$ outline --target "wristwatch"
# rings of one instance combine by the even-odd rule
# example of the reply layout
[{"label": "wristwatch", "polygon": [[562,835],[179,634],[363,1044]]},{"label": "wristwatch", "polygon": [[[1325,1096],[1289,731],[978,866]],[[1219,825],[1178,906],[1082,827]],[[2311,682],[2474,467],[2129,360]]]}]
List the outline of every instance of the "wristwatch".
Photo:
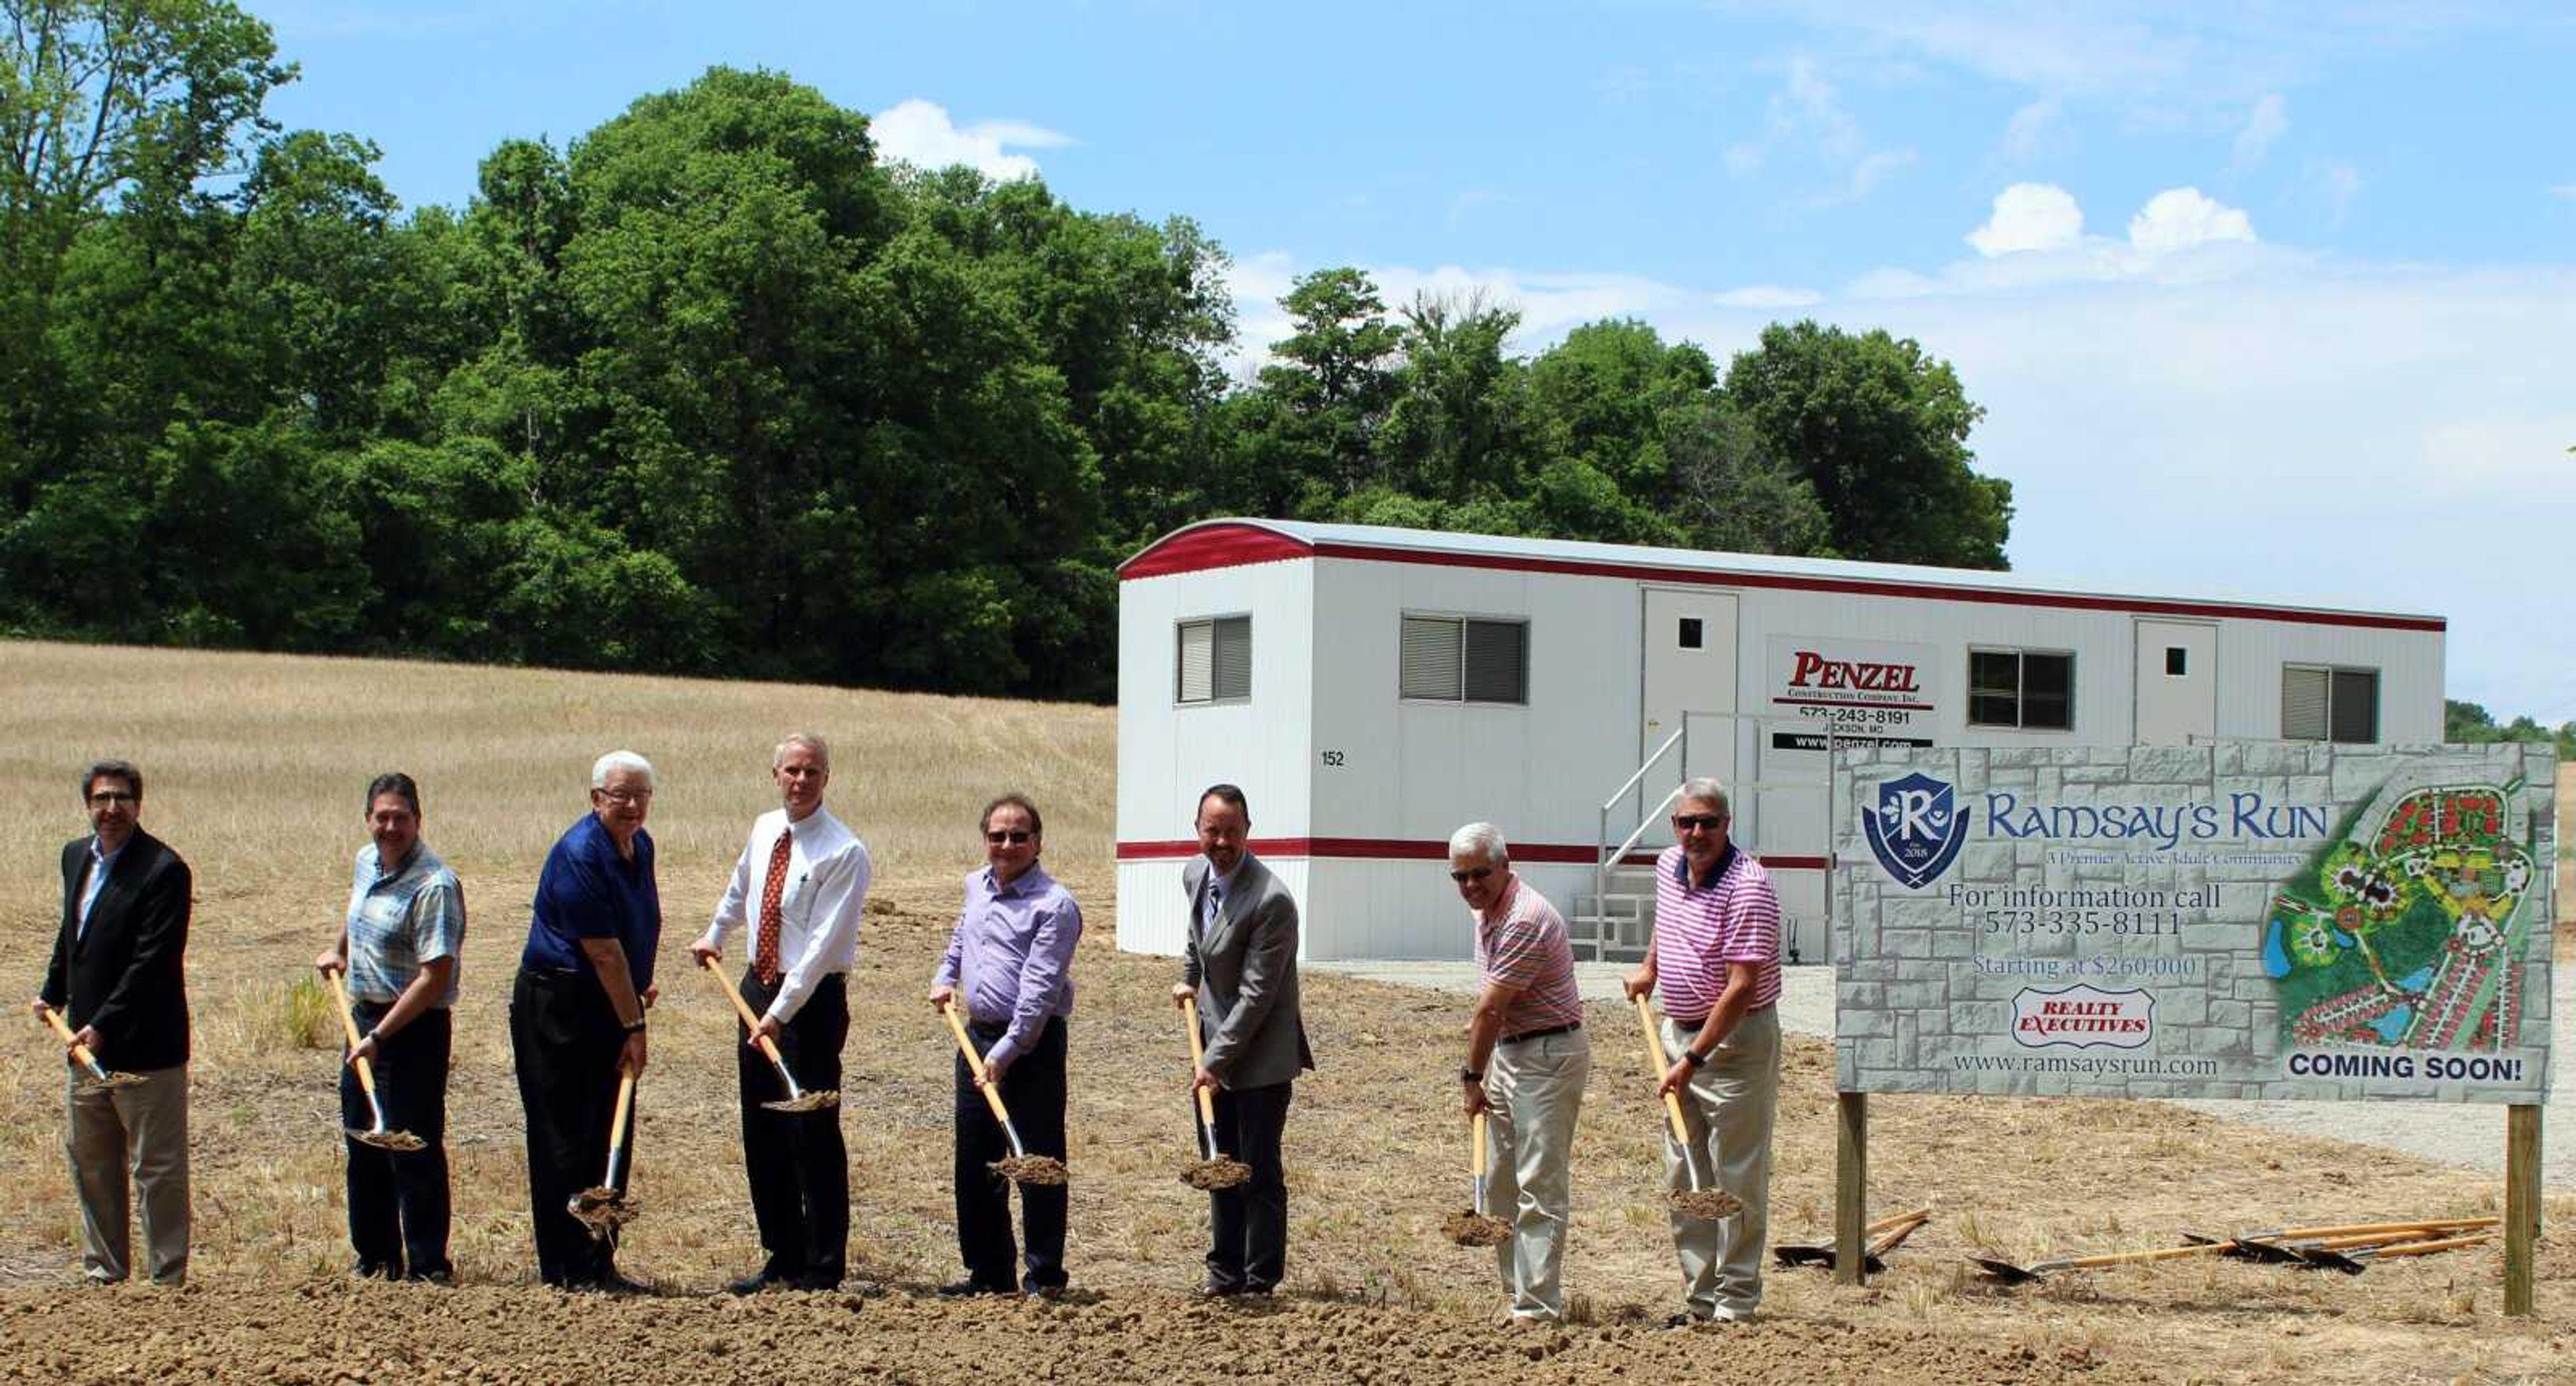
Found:
[{"label": "wristwatch", "polygon": [[1682,1059],[1694,1070],[1701,1068],[1707,1062],[1707,1058],[1690,1046],[1685,1045],[1681,1052]]},{"label": "wristwatch", "polygon": [[1462,1067],[1459,1071],[1459,1076],[1462,1082],[1473,1085],[1481,1085],[1485,1075],[1480,1071],[1472,1068]]},{"label": "wristwatch", "polygon": [[646,1018],[639,1017],[636,1021],[623,1027],[626,1034],[633,1034],[644,1032],[647,1026]]}]

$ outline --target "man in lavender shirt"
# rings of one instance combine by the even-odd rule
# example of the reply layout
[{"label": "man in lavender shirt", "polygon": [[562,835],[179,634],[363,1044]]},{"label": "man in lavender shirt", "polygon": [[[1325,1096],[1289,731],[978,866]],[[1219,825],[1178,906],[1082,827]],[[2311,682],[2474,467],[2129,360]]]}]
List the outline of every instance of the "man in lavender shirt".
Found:
[{"label": "man in lavender shirt", "polygon": [[[981,822],[988,865],[965,876],[962,912],[928,995],[935,1009],[963,1002],[968,1034],[982,1057],[988,1081],[998,1084],[1029,1155],[1065,1157],[1066,1023],[1074,1002],[1070,966],[1082,924],[1075,899],[1039,866],[1042,826],[1037,806],[1019,794],[1005,794],[986,807]],[[1068,1202],[1066,1186],[1021,1186],[1023,1256],[1015,1256],[1009,1217],[1009,1183],[988,1166],[1010,1153],[1006,1136],[979,1093],[962,1054],[954,1065],[954,1179],[960,1249],[968,1278],[940,1289],[943,1295],[1009,1294],[1053,1295],[1068,1283],[1063,1261]]]}]

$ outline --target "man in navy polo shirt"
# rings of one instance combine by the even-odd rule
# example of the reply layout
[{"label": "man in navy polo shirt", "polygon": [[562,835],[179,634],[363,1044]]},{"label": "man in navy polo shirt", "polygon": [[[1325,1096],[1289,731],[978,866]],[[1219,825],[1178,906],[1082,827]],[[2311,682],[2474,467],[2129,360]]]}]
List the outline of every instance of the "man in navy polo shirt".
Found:
[{"label": "man in navy polo shirt", "polygon": [[[599,758],[592,771],[591,812],[565,832],[548,855],[537,886],[531,928],[509,1009],[514,1055],[525,1114],[532,1213],[542,1281],[560,1288],[620,1292],[639,1290],[614,1265],[615,1235],[597,1240],[567,1209],[571,1199],[604,1173],[620,1075],[641,1075],[646,1062],[645,1008],[656,994],[652,981],[661,923],[652,838],[642,829],[654,794],[654,771],[643,757],[620,750]],[[618,1174],[621,1189],[633,1159],[632,1109],[623,1138],[629,1156]]]}]

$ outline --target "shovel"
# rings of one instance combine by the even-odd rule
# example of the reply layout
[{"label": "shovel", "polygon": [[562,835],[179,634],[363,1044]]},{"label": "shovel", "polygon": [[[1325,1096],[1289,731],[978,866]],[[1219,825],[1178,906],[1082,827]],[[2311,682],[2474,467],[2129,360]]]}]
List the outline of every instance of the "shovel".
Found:
[{"label": "shovel", "polygon": [[[1194,1087],[1196,1119],[1202,1158],[1185,1167],[1181,1176],[1182,1182],[1196,1189],[1211,1190],[1234,1187],[1248,1181],[1251,1176],[1249,1165],[1219,1153],[1215,1143],[1212,1097],[1209,1090]],[[1194,1072],[1204,1061],[1195,998],[1187,998],[1182,1005]]]},{"label": "shovel", "polygon": [[939,1008],[946,1019],[975,1080],[988,1105],[1003,1128],[1013,1153],[1010,1157],[994,1162],[993,1169],[1016,1182],[1034,1185],[1060,1185],[1067,1182],[1068,1172],[1061,1161],[1050,1157],[1029,1155],[1016,1131],[998,1087],[986,1080],[986,1072],[981,1056],[975,1051],[952,1002]]},{"label": "shovel", "polygon": [[[802,1090],[792,1075],[774,1041],[767,1035],[759,1034],[758,1046],[772,1063],[788,1090],[788,1097],[761,1103],[765,1109],[791,1113],[804,1113],[836,1108],[841,1100],[837,1090]],[[720,985],[748,1030],[757,1033],[760,1022],[744,1000],[737,985],[710,960],[701,964]]]},{"label": "shovel", "polygon": [[109,1088],[131,1086],[146,1081],[142,1075],[104,1069],[87,1046],[75,1041],[74,1035],[58,1011],[50,1007],[41,1007],[43,1016],[62,1041],[70,1046],[72,1056],[87,1072],[93,1085]]},{"label": "shovel", "polygon": [[[343,1128],[350,1139],[375,1148],[399,1152],[419,1151],[426,1145],[423,1139],[412,1132],[388,1129],[373,1077],[370,1061],[358,1056],[353,1064],[374,1118],[372,1128]],[[354,1021],[351,1004],[341,973],[335,970],[327,973],[352,1055],[362,1042]]]},{"label": "shovel", "polygon": [[1495,1246],[1508,1238],[1510,1229],[1503,1221],[1486,1214],[1487,1176],[1487,1113],[1479,1110],[1471,1120],[1471,1205],[1467,1212],[1449,1215],[1444,1228],[1451,1240],[1462,1246],[1481,1247]]},{"label": "shovel", "polygon": [[2246,1233],[2229,1240],[2185,1233],[2186,1244],[2219,1246],[2221,1256],[2277,1264],[2311,1265],[2306,1252],[2313,1249],[2337,1250],[2420,1237],[2431,1237],[2498,1225],[2499,1219],[2489,1217],[2462,1219],[2301,1227]]},{"label": "shovel", "polygon": [[575,1194],[568,1203],[567,1212],[585,1225],[596,1239],[605,1240],[637,1214],[639,1208],[617,1185],[625,1150],[625,1137],[636,1081],[632,1071],[622,1073],[611,1128],[612,1141],[602,1185]]},{"label": "shovel", "polygon": [[[1899,1246],[1931,1218],[1931,1210],[1927,1207],[1897,1214],[1869,1223],[1864,1229],[1864,1235],[1882,1238],[1865,1247],[1865,1264],[1871,1275],[1883,1271],[1882,1257]],[[1774,1246],[1775,1264],[1782,1267],[1817,1265],[1830,1268],[1837,1263],[1837,1251],[1831,1244],[1786,1244]]]},{"label": "shovel", "polygon": [[2217,1255],[2233,1243],[2207,1243],[2170,1248],[2047,1259],[2024,1267],[1996,1259],[1968,1258],[1991,1278],[2007,1285],[2018,1285],[2039,1279],[2051,1272]]},{"label": "shovel", "polygon": [[[1718,1220],[1742,1210],[1741,1200],[1724,1189],[1702,1189],[1688,1146],[1687,1126],[1677,1095],[1664,1092],[1662,1099],[1667,1118],[1667,1137],[1671,1152],[1685,1170],[1690,1188],[1669,1194],[1671,1206],[1685,1217],[1697,1220]],[[1654,1078],[1659,1084],[1671,1065],[1646,999],[1642,994],[1633,998],[1645,1033]]]},{"label": "shovel", "polygon": [[2365,1269],[2365,1262],[2376,1259],[2393,1259],[2433,1254],[2474,1245],[2490,1240],[2493,1232],[2481,1231],[2470,1234],[2356,1248],[2340,1251],[2321,1247],[2300,1252],[2306,1267],[2313,1269],[2333,1269],[2357,1276]]}]

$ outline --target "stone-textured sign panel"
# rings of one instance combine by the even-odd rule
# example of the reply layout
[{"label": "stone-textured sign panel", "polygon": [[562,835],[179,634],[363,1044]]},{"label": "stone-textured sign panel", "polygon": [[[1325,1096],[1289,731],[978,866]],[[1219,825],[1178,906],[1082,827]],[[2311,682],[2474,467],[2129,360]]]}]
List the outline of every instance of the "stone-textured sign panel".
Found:
[{"label": "stone-textured sign panel", "polygon": [[2548,1089],[2555,756],[2546,745],[2396,748],[2227,741],[2188,747],[1950,749],[1854,748],[1841,753],[1833,778],[1839,1084],[1847,1090],[2268,1099],[2432,1099],[2540,1103]]}]

